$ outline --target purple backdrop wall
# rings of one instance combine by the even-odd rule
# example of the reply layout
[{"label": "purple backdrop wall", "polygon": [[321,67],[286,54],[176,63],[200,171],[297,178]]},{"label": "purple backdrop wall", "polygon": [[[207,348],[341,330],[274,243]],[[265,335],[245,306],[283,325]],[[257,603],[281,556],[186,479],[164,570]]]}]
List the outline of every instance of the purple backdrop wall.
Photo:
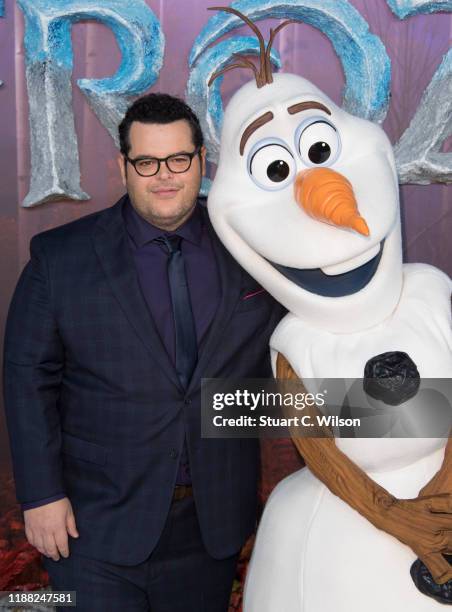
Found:
[{"label": "purple backdrop wall", "polygon": [[[2,135],[1,141],[0,244],[0,275],[2,291],[0,297],[0,328],[2,337],[8,304],[17,278],[28,258],[29,239],[36,233],[111,205],[122,193],[116,162],[117,152],[112,140],[88,106],[78,88],[74,85],[73,102],[81,165],[82,187],[92,198],[86,202],[56,201],[25,210],[20,204],[28,190],[30,172],[28,138],[28,111],[24,72],[23,17],[13,0],[6,0],[4,18],[0,19],[0,77],[4,83],[0,90],[0,99]],[[444,54],[451,47],[452,15],[446,14],[413,17],[401,22],[395,17],[384,0],[350,0],[370,24],[372,32],[380,37],[385,45],[392,62],[392,99],[384,127],[392,142],[396,142],[409,123],[424,91]],[[422,261],[436,265],[452,275],[452,242],[449,237],[452,230],[452,187],[443,185],[405,186],[401,188],[405,244],[405,260]],[[164,65],[159,79],[152,89],[183,96],[188,74],[187,56],[194,40],[211,15],[206,9],[213,3],[209,0],[146,0],[159,19],[166,37]],[[343,83],[342,69],[329,40],[311,26],[289,25],[275,42],[283,61],[283,70],[298,73],[313,81],[336,102],[340,102]],[[73,82],[80,77],[99,77],[111,75],[119,65],[120,54],[114,37],[108,27],[92,22],[83,22],[73,27],[74,67]],[[234,71],[224,78],[223,93],[226,102],[239,85],[249,79],[248,74]],[[0,410],[0,462],[9,462],[3,417]],[[452,151],[452,138],[443,145],[443,151]],[[263,33],[267,36],[271,22],[262,22]],[[239,32],[248,35],[248,30],[244,28]]]}]

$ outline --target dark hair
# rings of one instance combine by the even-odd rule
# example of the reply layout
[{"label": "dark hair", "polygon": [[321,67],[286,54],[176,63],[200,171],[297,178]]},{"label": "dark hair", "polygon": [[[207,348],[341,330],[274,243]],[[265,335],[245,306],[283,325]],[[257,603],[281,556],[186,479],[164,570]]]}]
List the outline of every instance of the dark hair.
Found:
[{"label": "dark hair", "polygon": [[176,97],[162,93],[150,93],[135,100],[127,110],[125,115],[118,128],[119,132],[120,149],[121,153],[127,156],[130,150],[130,145],[129,136],[131,124],[135,121],[145,123],[166,124],[181,120],[186,120],[190,127],[192,134],[192,139],[196,148],[203,146],[203,137],[199,121],[196,115],[184,101]]}]

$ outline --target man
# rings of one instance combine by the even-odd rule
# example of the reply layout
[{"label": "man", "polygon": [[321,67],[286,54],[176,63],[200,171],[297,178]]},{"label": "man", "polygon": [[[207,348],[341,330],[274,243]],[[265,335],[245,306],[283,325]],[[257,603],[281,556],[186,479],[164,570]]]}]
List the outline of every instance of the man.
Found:
[{"label": "man", "polygon": [[133,103],[119,127],[121,147],[120,170],[128,194],[111,207],[36,236],[31,241],[31,258],[18,283],[8,317],[5,346],[5,400],[18,498],[23,505],[27,539],[42,553],[54,590],[76,590],[78,610],[132,610],[213,612],[226,610],[238,552],[255,525],[258,441],[200,438],[200,386],[202,377],[267,377],[271,373],[268,349],[269,335],[283,312],[232,259],[216,237],[198,195],[205,164],[205,149],[198,120],[186,103],[165,94],[150,94]]}]

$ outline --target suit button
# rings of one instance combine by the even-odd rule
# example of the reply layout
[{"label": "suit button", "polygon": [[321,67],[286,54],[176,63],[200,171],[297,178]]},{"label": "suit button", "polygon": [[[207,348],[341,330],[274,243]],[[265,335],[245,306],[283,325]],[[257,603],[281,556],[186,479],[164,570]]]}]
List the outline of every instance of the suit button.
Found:
[{"label": "suit button", "polygon": [[177,449],[171,449],[170,453],[170,457],[173,459],[176,459],[178,455],[178,454],[176,450]]},{"label": "suit button", "polygon": [[190,405],[192,402],[193,401],[189,398],[184,398],[184,402],[186,405]]}]

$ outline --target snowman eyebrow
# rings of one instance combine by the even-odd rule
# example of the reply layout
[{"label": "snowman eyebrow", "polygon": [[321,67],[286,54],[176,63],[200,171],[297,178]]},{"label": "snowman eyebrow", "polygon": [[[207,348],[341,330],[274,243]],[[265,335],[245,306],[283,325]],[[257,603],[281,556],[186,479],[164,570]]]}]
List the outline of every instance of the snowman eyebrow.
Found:
[{"label": "snowman eyebrow", "polygon": [[292,115],[302,111],[312,109],[316,109],[321,110],[325,112],[329,115],[331,115],[331,111],[325,106],[322,103],[314,101],[305,101],[292,105],[287,108],[288,113]]},{"label": "snowman eyebrow", "polygon": [[272,120],[274,117],[273,113],[270,110],[253,121],[244,131],[240,141],[240,155],[243,155],[245,145],[251,134],[255,131],[260,127]]}]

